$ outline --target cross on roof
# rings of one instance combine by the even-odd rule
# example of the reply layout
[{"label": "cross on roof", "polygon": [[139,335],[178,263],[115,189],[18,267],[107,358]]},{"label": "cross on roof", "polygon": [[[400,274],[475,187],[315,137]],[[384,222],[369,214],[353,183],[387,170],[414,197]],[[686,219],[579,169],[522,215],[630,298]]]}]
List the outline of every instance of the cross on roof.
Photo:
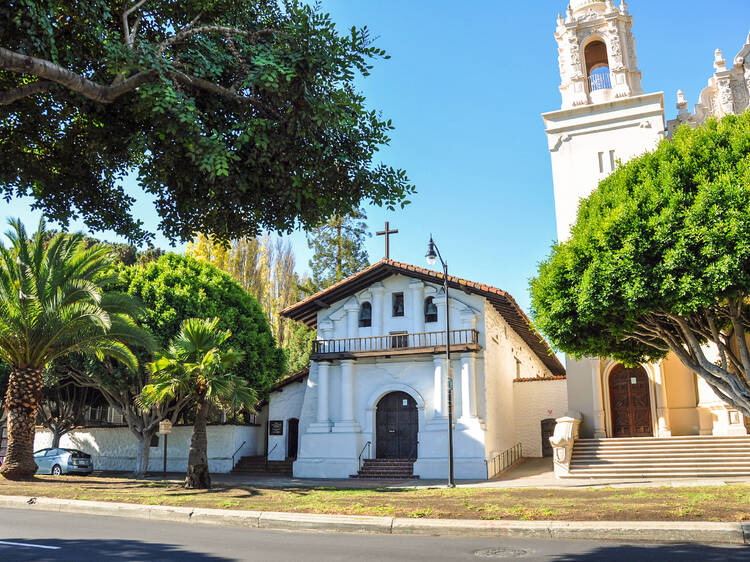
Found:
[{"label": "cross on roof", "polygon": [[385,236],[385,258],[390,260],[390,236],[393,234],[397,234],[399,231],[396,229],[391,230],[390,225],[388,221],[386,221],[385,226],[385,230],[383,231],[376,232],[377,236]]}]

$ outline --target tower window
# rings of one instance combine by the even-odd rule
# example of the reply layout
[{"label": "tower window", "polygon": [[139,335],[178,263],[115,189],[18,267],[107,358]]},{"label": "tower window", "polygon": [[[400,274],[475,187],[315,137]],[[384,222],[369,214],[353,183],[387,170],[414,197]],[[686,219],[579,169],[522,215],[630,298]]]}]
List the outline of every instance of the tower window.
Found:
[{"label": "tower window", "polygon": [[404,293],[399,292],[397,293],[393,293],[392,298],[392,317],[404,317]]},{"label": "tower window", "polygon": [[599,171],[600,173],[604,173],[604,153],[599,151],[598,155]]},{"label": "tower window", "polygon": [[609,65],[606,45],[599,39],[588,44],[585,49],[584,53],[586,68],[586,73],[589,78],[590,91],[594,91],[606,89],[611,89],[611,82]]},{"label": "tower window", "polygon": [[433,297],[429,297],[425,299],[424,305],[425,323],[433,323],[438,321],[438,310]]},{"label": "tower window", "polygon": [[615,154],[615,150],[611,150],[609,151],[610,163],[610,170],[614,172],[616,164]]},{"label": "tower window", "polygon": [[371,327],[372,323],[372,306],[370,302],[365,302],[360,306],[359,317],[359,327]]}]

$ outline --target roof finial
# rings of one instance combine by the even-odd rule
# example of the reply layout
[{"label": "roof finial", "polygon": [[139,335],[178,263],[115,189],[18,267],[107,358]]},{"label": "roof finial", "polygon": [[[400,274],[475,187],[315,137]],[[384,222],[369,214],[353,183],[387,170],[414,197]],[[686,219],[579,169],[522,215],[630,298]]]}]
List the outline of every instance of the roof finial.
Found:
[{"label": "roof finial", "polygon": [[628,6],[626,0],[621,0],[620,9],[620,13],[623,15],[627,15],[628,13]]},{"label": "roof finial", "polygon": [[715,51],[714,69],[718,72],[726,70],[726,61],[723,57],[722,50],[717,48]]}]

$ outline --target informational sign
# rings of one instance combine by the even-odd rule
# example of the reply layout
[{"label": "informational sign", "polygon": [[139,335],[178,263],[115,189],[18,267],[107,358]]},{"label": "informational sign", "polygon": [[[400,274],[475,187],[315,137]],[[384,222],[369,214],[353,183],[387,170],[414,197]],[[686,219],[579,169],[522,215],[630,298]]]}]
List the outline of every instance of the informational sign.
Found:
[{"label": "informational sign", "polygon": [[162,435],[168,435],[172,433],[172,428],[173,426],[170,420],[164,420],[159,423],[159,434]]},{"label": "informational sign", "polygon": [[283,420],[273,420],[269,422],[269,434],[273,436],[279,436],[283,435]]}]

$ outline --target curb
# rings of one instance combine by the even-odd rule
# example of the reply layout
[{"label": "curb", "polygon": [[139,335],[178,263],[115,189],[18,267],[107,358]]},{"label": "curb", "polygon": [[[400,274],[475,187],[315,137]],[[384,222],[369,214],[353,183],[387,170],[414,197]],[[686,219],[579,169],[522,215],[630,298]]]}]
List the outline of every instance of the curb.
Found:
[{"label": "curb", "polygon": [[66,500],[40,497],[0,496],[0,508],[6,508],[131,518],[184,523],[222,525],[273,530],[281,530],[440,536],[596,540],[635,542],[664,542],[750,545],[750,523],[680,522],[601,522],[476,520],[418,519],[384,517],[248,511],[132,504],[94,501]]}]

